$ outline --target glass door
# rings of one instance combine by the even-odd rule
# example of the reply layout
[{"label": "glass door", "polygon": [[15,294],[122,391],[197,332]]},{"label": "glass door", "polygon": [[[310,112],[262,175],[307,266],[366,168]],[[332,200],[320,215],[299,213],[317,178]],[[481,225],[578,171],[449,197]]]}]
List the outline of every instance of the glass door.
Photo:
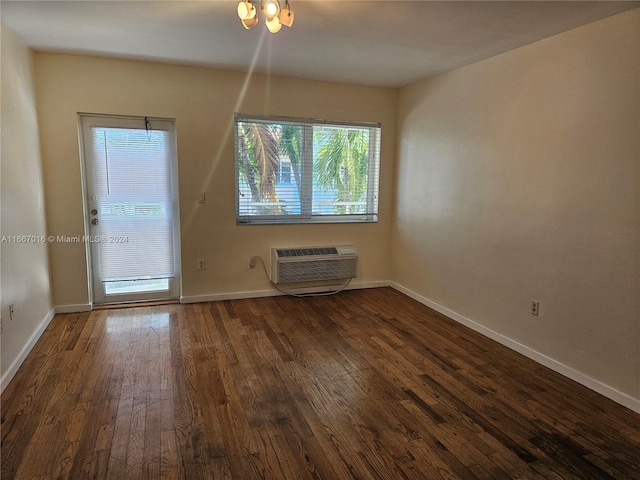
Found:
[{"label": "glass door", "polygon": [[166,119],[80,115],[86,185],[87,227],[92,276],[93,304],[99,304],[179,298],[180,281],[177,173],[174,122]]}]

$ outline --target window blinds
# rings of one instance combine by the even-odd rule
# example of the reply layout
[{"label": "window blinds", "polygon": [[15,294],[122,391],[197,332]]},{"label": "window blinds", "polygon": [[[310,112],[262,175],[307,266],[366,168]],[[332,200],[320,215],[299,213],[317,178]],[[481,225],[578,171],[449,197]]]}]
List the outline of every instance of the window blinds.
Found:
[{"label": "window blinds", "polygon": [[100,279],[104,281],[127,280],[146,278],[168,278],[174,276],[174,263],[171,172],[171,140],[169,131],[120,128],[92,127],[90,135],[92,145],[90,151],[93,157],[96,202],[99,217],[98,234],[96,240],[100,242]]},{"label": "window blinds", "polygon": [[322,120],[251,116],[236,114],[235,123],[236,157],[236,211],[237,223],[260,223],[372,221],[377,220],[380,143],[380,124],[329,122]]}]

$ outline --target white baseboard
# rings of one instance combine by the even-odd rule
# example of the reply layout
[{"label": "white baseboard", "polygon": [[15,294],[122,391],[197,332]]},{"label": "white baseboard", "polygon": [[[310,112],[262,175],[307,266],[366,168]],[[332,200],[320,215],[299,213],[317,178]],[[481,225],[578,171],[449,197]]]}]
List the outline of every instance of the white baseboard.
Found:
[{"label": "white baseboard", "polygon": [[51,309],[45,316],[31,336],[15,360],[14,360],[9,368],[1,378],[0,389],[0,393],[4,391],[6,387],[14,377],[18,370],[45,330],[55,315],[55,309]]},{"label": "white baseboard", "polygon": [[[274,288],[267,290],[263,290],[236,292],[232,292],[217,294],[186,296],[181,297],[180,302],[184,304],[237,299],[266,297],[283,295],[285,294]],[[375,281],[377,282],[354,283],[347,286],[345,290],[373,288],[386,287],[390,285],[388,281]]]},{"label": "white baseboard", "polygon": [[71,313],[88,312],[92,311],[92,304],[71,304],[69,305],[59,305],[55,307],[55,313],[59,314],[62,313]]},{"label": "white baseboard", "polygon": [[640,414],[640,400],[618,390],[598,380],[592,378],[554,359],[478,323],[432,301],[425,297],[394,282],[390,282],[390,286],[400,292],[454,320],[537,362],[618,403]]}]

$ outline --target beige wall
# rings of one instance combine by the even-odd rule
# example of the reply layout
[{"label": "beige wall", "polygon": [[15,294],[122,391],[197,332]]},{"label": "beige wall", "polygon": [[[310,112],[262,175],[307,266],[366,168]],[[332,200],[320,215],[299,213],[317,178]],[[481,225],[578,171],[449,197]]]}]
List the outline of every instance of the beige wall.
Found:
[{"label": "beige wall", "polygon": [[[12,243],[14,236],[46,236],[41,160],[32,70],[33,59],[30,50],[9,30],[3,26],[1,34],[1,116],[2,136],[0,148],[1,152],[1,219],[0,234],[4,239],[0,247],[1,269],[1,307],[2,323],[1,346],[1,371],[3,388],[14,373],[16,368],[35,341],[52,316],[46,242]],[[14,320],[10,320],[9,307],[14,304]]]},{"label": "beige wall", "polygon": [[[77,112],[168,117],[176,119],[181,213],[183,295],[188,297],[268,290],[269,285],[261,269],[249,270],[248,261],[252,255],[262,255],[268,261],[269,247],[352,242],[358,249],[361,269],[354,285],[388,280],[391,225],[392,179],[396,132],[397,90],[356,86],[255,75],[242,96],[245,74],[200,68],[67,55],[36,54],[39,113],[47,195],[47,214],[50,235],[83,236],[83,203],[77,125]],[[262,226],[235,226],[233,123],[233,111],[382,123],[382,142],[379,223],[369,224]],[[55,305],[78,305],[88,303],[86,255],[82,244],[55,244],[50,247],[53,294]],[[207,267],[205,271],[196,271],[197,258],[205,258]],[[204,206],[195,202],[200,191],[207,192]]]},{"label": "beige wall", "polygon": [[[640,400],[640,143],[640,78],[639,74],[640,12],[636,9],[419,83],[400,91],[398,125],[397,209],[392,238],[392,278],[402,286],[435,303],[511,339],[627,396]],[[528,314],[531,299],[540,300],[540,316]]]}]

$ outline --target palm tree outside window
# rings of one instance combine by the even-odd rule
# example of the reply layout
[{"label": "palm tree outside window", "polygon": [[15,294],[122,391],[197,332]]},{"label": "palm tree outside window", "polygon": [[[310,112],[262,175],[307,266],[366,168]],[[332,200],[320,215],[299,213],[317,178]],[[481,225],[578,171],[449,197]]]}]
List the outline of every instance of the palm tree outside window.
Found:
[{"label": "palm tree outside window", "polygon": [[334,122],[284,117],[267,117],[236,114],[235,120],[236,172],[236,218],[238,224],[262,223],[347,222],[377,222],[380,124]]}]

